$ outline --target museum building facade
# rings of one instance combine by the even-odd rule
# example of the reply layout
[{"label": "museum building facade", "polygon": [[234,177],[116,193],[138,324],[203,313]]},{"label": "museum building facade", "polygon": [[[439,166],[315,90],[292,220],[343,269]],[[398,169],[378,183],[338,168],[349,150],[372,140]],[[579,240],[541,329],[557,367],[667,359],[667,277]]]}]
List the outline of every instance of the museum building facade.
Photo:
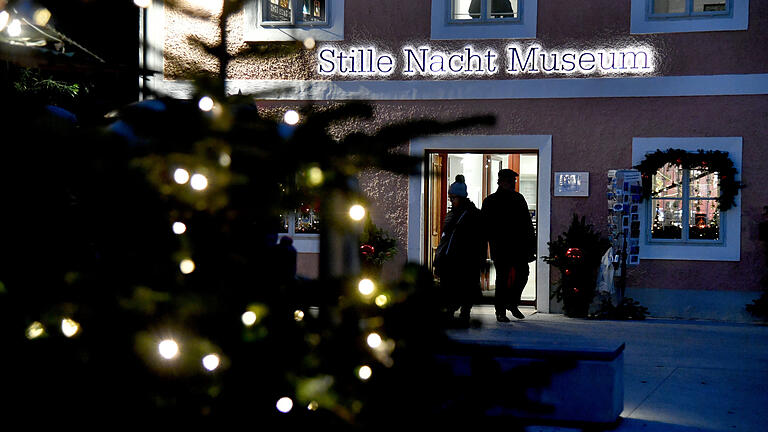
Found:
[{"label": "museum building facade", "polygon": [[[548,244],[567,229],[575,213],[610,238],[628,227],[637,234],[629,245],[637,258],[628,269],[625,294],[648,308],[651,316],[733,320],[750,320],[743,307],[760,295],[766,266],[765,248],[757,233],[768,203],[764,179],[768,174],[768,4],[754,0],[593,0],[585,3],[566,0],[393,0],[385,3],[349,0],[252,0],[228,22],[228,47],[231,54],[259,45],[305,40],[307,48],[281,56],[246,55],[234,58],[228,69],[228,92],[255,95],[257,105],[270,111],[353,100],[371,101],[375,109],[374,126],[416,118],[452,119],[490,113],[497,119],[493,127],[472,127],[455,134],[418,138],[402,149],[425,160],[421,175],[404,177],[378,171],[365,172],[360,184],[371,200],[374,220],[398,239],[400,251],[392,270],[407,260],[430,264],[448,206],[447,187],[457,174],[465,175],[471,200],[478,205],[494,190],[498,169],[511,168],[520,173],[518,188],[526,199],[537,231],[538,257],[523,298],[540,312],[559,312],[562,306],[549,297],[560,275],[540,258],[549,254]],[[143,13],[144,66],[161,72],[144,83],[158,93],[191,98],[190,71],[217,71],[217,63],[188,41],[191,36],[210,42],[217,41],[217,2],[187,0],[181,4],[200,13],[189,15],[156,1]],[[609,174],[639,166],[652,155],[671,158],[645,179],[645,194],[627,222],[609,218],[616,198]],[[313,231],[323,216],[306,207],[287,217],[286,230],[299,250],[299,272],[310,277],[317,273],[318,235]],[[694,155],[724,155],[745,187],[732,192],[719,171],[676,163],[673,155],[682,150]],[[493,277],[487,277],[483,289],[492,294]],[[725,195],[734,205],[722,205]]]}]

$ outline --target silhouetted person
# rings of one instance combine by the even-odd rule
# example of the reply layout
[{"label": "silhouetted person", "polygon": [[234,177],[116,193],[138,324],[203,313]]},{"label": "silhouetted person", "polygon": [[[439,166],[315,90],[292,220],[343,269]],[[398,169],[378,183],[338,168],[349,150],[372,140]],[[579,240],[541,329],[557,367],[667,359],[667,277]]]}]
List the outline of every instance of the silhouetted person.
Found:
[{"label": "silhouetted person", "polygon": [[514,170],[503,169],[498,172],[498,190],[483,201],[482,206],[483,225],[496,271],[495,306],[496,317],[498,322],[509,322],[505,312],[509,309],[516,318],[523,320],[524,316],[518,309],[522,292],[527,282],[529,271],[528,263],[535,260],[536,252],[536,238],[527,203],[521,194],[515,191],[515,185],[518,175]]},{"label": "silhouetted person", "polygon": [[464,324],[468,324],[472,307],[476,299],[481,295],[480,280],[480,274],[486,258],[486,248],[483,236],[480,211],[468,197],[467,188],[462,175],[458,175],[455,182],[449,188],[448,197],[452,204],[452,208],[446,216],[442,231],[442,235],[435,259],[437,273],[440,279],[440,287],[445,296],[445,302],[449,318],[453,318],[454,313],[460,309],[459,320]]},{"label": "silhouetted person", "polygon": [[275,249],[276,254],[277,268],[275,269],[278,273],[280,281],[287,282],[295,279],[297,268],[297,251],[293,245],[292,237],[286,236],[281,237],[277,246]]}]

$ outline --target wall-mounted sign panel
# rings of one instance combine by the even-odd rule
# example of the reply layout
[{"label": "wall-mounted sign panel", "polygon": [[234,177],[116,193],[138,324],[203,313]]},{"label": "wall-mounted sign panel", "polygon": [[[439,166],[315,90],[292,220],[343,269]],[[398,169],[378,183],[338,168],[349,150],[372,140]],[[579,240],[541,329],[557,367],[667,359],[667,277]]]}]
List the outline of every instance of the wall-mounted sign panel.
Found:
[{"label": "wall-mounted sign panel", "polygon": [[556,172],[554,182],[554,196],[561,196],[584,197],[589,196],[589,172]]}]

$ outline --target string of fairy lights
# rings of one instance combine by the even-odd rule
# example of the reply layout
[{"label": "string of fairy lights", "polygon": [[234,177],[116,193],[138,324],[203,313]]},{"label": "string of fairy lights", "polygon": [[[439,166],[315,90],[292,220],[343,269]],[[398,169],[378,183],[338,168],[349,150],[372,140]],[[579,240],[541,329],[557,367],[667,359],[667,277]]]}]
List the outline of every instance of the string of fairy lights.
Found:
[{"label": "string of fairy lights", "polygon": [[[189,166],[171,166],[169,178],[179,187],[188,187],[195,193],[203,194],[210,189],[212,179],[205,174]],[[387,367],[393,365],[391,355],[395,347],[395,342],[386,338],[372,325],[372,329],[363,331],[365,345],[370,348],[373,357]],[[155,340],[155,355],[160,361],[173,365],[186,355],[181,337],[167,334]],[[384,308],[390,304],[391,298],[388,293],[379,291],[374,281],[367,277],[361,277],[357,284],[357,291],[360,301]],[[246,328],[256,327],[269,312],[269,308],[263,304],[258,303],[249,305],[239,318]],[[221,352],[212,351],[201,353],[197,350],[191,349],[193,355],[199,355],[199,363],[203,370],[213,374],[225,364]],[[60,323],[60,333],[67,338],[74,338],[86,330],[70,316],[62,316]],[[33,340],[47,336],[47,329],[41,321],[33,321],[26,329],[26,339]],[[354,223],[359,224],[365,219],[367,211],[363,204],[351,203],[348,209],[348,216]],[[285,395],[275,401],[275,409],[282,413],[291,412],[297,404],[290,395]],[[324,176],[321,168],[312,165],[305,173],[310,185],[317,186],[323,182]],[[192,274],[198,268],[195,262],[189,255],[178,260],[178,268],[182,275]],[[364,382],[372,378],[374,370],[371,365],[363,363],[357,366],[352,372],[360,380]],[[179,236],[189,235],[191,229],[183,220],[175,220],[170,225],[171,232]],[[287,110],[283,116],[282,123],[293,127],[301,121],[301,115],[294,110]],[[318,312],[317,307],[308,307],[308,310],[296,309],[293,313],[293,319],[297,322],[303,321],[308,313],[317,318]],[[202,96],[197,103],[200,110],[207,111],[213,110],[218,103],[209,96]],[[231,155],[222,153],[219,158],[220,165],[227,167],[231,162]],[[319,401],[313,400],[307,404],[307,409],[313,411],[320,409]]]},{"label": "string of fairy lights", "polygon": [[[197,361],[204,373],[216,373],[229,363],[226,354],[216,349],[197,349],[180,334],[168,331],[161,336],[152,337],[153,348],[142,354],[153,358],[148,360],[172,367],[197,356]],[[29,18],[25,18],[13,8],[0,8],[0,32],[11,38],[23,37],[28,28],[42,33],[51,18],[51,12],[42,7],[35,10]],[[188,187],[192,194],[204,194],[217,184],[215,175],[204,169],[178,164],[170,167],[168,178],[175,184],[178,192]],[[60,315],[57,322],[58,330],[53,327],[52,321],[41,319],[32,322],[25,328],[25,336],[30,342],[60,333],[66,339],[76,338],[88,330],[71,315]],[[388,367],[394,363],[391,356],[395,348],[395,342],[387,338],[376,325],[361,325],[363,329],[361,334],[374,359]],[[362,275],[357,285],[358,300],[382,309],[390,305],[392,299],[389,293],[380,291],[373,280]],[[270,312],[266,304],[255,303],[247,306],[240,317],[243,327],[253,328],[259,325]],[[199,110],[215,117],[223,111],[223,106],[210,95],[203,95],[196,101]],[[326,181],[323,169],[316,165],[311,165],[302,173],[308,187],[318,187]],[[183,275],[190,275],[199,269],[188,251],[179,255],[177,263],[179,272]],[[284,112],[278,128],[290,130],[301,122],[301,115],[295,110],[289,109]],[[292,395],[281,395],[275,402],[275,409],[281,413],[288,413],[295,409],[298,398]],[[363,361],[350,372],[363,382],[369,381],[374,375],[374,366]],[[360,203],[350,203],[347,216],[356,224],[362,223],[366,216],[366,208]],[[172,220],[169,228],[176,236],[186,236],[195,228],[180,220]],[[316,306],[293,310],[293,319],[297,322],[303,322],[308,316],[317,317],[319,312]],[[221,152],[218,159],[219,165],[225,169],[231,165],[232,157],[229,153]],[[310,400],[305,408],[314,411],[320,409],[320,401]],[[133,0],[136,6],[147,9],[151,4],[151,0]],[[304,48],[313,49],[316,43],[311,37],[304,41]],[[0,7],[8,4],[0,0]]]}]

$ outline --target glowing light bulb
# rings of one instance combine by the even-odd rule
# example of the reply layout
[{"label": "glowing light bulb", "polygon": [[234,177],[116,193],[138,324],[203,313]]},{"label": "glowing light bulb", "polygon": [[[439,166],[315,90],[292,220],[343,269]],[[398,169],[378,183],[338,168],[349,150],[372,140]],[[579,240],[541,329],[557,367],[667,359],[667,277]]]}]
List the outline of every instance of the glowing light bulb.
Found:
[{"label": "glowing light bulb", "polygon": [[214,354],[209,354],[202,358],[202,363],[205,368],[209,371],[213,371],[213,370],[217,369],[220,363],[220,359],[218,355]]},{"label": "glowing light bulb", "polygon": [[176,341],[172,339],[165,339],[159,343],[158,348],[159,354],[164,358],[169,360],[175,358],[179,353],[179,347]]},{"label": "glowing light bulb", "polygon": [[13,19],[10,23],[7,28],[7,32],[9,36],[13,37],[17,37],[21,35],[22,30],[21,29],[21,21],[17,19]]},{"label": "glowing light bulb", "polygon": [[250,311],[245,311],[241,316],[241,320],[243,324],[249,327],[255,324],[256,320],[257,320],[257,316],[254,312]]},{"label": "glowing light bulb", "polygon": [[310,401],[307,407],[307,409],[311,411],[315,411],[319,408],[319,404],[318,402],[313,400],[314,401]]},{"label": "glowing light bulb", "polygon": [[293,402],[290,398],[286,397],[282,397],[277,401],[276,406],[277,410],[283,413],[287,413],[291,411],[293,407]]},{"label": "glowing light bulb", "polygon": [[51,13],[48,9],[44,8],[39,8],[34,12],[33,16],[33,20],[37,26],[45,26],[51,18]]},{"label": "glowing light bulb", "polygon": [[214,105],[214,103],[213,99],[208,96],[201,97],[198,103],[198,106],[201,111],[207,112],[213,109]]},{"label": "glowing light bulb", "polygon": [[61,330],[63,334],[67,337],[71,337],[75,335],[79,330],[80,326],[77,322],[69,318],[63,318],[61,324]]},{"label": "glowing light bulb", "polygon": [[37,321],[31,323],[29,327],[27,328],[25,333],[27,338],[31,340],[39,337],[43,335],[45,331],[43,324]]},{"label": "glowing light bulb", "polygon": [[173,223],[172,228],[173,232],[178,235],[182,234],[186,232],[186,225],[182,222],[178,222],[178,221]]},{"label": "glowing light bulb", "polygon": [[379,347],[382,343],[382,339],[380,335],[374,332],[368,335],[366,340],[369,347],[374,348],[374,349]]},{"label": "glowing light bulb", "polygon": [[198,173],[191,176],[190,183],[191,187],[196,190],[201,191],[207,188],[208,184],[208,179],[203,175]]},{"label": "glowing light bulb", "polygon": [[195,269],[195,262],[188,258],[183,260],[182,260],[179,265],[180,269],[183,274],[188,274],[192,273]]},{"label": "glowing light bulb", "polygon": [[190,178],[190,175],[188,171],[182,168],[179,168],[174,171],[173,178],[174,176],[174,181],[179,184],[184,184],[188,182]]},{"label": "glowing light bulb", "polygon": [[362,365],[358,370],[358,377],[362,380],[364,381],[369,379],[372,375],[372,369],[368,366],[366,365]]},{"label": "glowing light bulb", "polygon": [[376,297],[374,301],[377,306],[382,307],[386,306],[389,302],[389,299],[387,295],[383,294],[381,294]]},{"label": "glowing light bulb", "polygon": [[218,160],[219,164],[223,167],[229,167],[231,163],[231,157],[229,154],[225,153],[221,153]]},{"label": "glowing light bulb", "polygon": [[4,11],[0,11],[0,31],[4,30],[8,23],[10,19],[10,15],[7,11],[3,10]]},{"label": "glowing light bulb", "polygon": [[284,117],[284,122],[289,125],[295,125],[299,122],[300,118],[299,114],[297,111],[293,110],[289,110],[285,112]]},{"label": "glowing light bulb", "polygon": [[365,216],[365,209],[362,205],[356,204],[352,206],[351,206],[349,210],[349,215],[353,220],[358,221],[362,220]]},{"label": "glowing light bulb", "polygon": [[305,315],[305,313],[301,310],[296,310],[294,313],[294,317],[295,321],[299,322],[303,320]]},{"label": "glowing light bulb", "polygon": [[315,47],[316,43],[315,39],[311,37],[307,37],[309,38],[304,39],[303,44],[306,49],[312,49]]},{"label": "glowing light bulb", "polygon": [[323,171],[318,167],[311,167],[307,172],[307,181],[310,186],[317,186],[323,183],[324,178]]},{"label": "glowing light bulb", "polygon": [[358,291],[362,294],[366,296],[367,296],[373,293],[375,289],[375,285],[374,284],[371,280],[366,278],[361,280],[360,281],[358,285]]},{"label": "glowing light bulb", "polygon": [[135,0],[133,1],[135,5],[141,8],[146,8],[150,6],[151,2],[151,0]]}]

